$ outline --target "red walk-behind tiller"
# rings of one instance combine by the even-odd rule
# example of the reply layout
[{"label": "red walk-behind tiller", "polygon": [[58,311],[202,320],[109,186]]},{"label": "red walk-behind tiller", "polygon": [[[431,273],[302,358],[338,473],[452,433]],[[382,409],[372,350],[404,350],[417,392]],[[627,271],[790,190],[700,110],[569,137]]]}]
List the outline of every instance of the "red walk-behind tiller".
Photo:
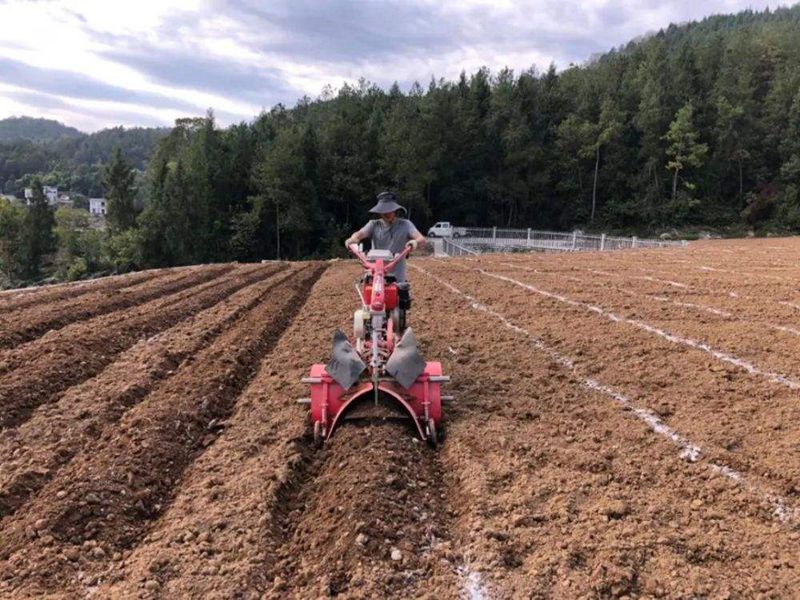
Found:
[{"label": "red walk-behind tiller", "polygon": [[310,411],[315,443],[319,446],[329,438],[346,413],[351,416],[358,412],[355,407],[373,400],[375,406],[390,405],[411,418],[421,439],[435,446],[439,440],[441,413],[441,383],[449,381],[449,376],[443,376],[440,362],[425,362],[419,354],[416,341],[411,328],[405,328],[405,307],[401,307],[398,286],[391,272],[398,262],[410,254],[410,246],[396,256],[386,250],[372,250],[366,255],[354,244],[348,247],[363,265],[365,272],[356,288],[362,305],[354,314],[355,348],[340,329],[334,333],[332,359],[327,365],[315,364],[303,382],[311,385]]}]

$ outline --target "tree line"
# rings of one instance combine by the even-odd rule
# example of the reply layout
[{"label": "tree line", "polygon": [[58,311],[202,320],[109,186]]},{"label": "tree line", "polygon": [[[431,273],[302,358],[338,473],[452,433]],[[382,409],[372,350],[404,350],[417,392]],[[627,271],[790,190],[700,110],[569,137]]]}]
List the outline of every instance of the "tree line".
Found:
[{"label": "tree line", "polygon": [[109,216],[111,245],[104,255],[119,268],[153,267],[215,261],[318,257],[334,255],[347,234],[364,223],[377,191],[395,189],[420,229],[439,219],[463,225],[559,229],[580,228],[652,232],[696,226],[798,231],[800,220],[800,7],[762,12],[749,11],[669,28],[581,64],[564,69],[463,73],[456,81],[433,80],[425,87],[415,83],[405,94],[396,84],[386,91],[365,81],[324,92],[318,99],[302,98],[291,110],[279,105],[252,121],[220,129],[212,117],[181,119],[155,146],[143,177],[117,196],[139,196],[145,200],[140,211],[134,203],[123,219]]},{"label": "tree line", "polygon": [[78,198],[80,206],[87,206],[85,199],[91,197],[101,197],[104,191],[103,174],[104,166],[110,161],[115,148],[120,148],[132,166],[139,172],[143,172],[158,140],[167,133],[169,129],[147,128],[126,128],[118,127],[102,130],[92,134],[86,134],[53,121],[25,118],[0,119],[0,193],[22,198],[24,187],[31,187],[34,178],[39,177],[44,185],[56,186],[62,191],[69,191]]}]

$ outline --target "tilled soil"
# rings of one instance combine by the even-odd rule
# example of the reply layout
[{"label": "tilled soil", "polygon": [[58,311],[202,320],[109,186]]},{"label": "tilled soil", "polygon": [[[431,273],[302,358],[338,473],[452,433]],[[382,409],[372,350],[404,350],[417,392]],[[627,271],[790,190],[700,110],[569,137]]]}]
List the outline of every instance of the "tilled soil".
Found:
[{"label": "tilled soil", "polygon": [[0,348],[12,347],[33,339],[45,331],[62,327],[72,322],[86,320],[92,317],[119,310],[142,303],[165,294],[185,289],[229,271],[233,268],[232,264],[211,267],[193,268],[148,278],[143,282],[125,287],[91,291],[72,298],[64,298],[57,302],[51,300],[45,303],[38,303],[18,310],[8,309],[4,310],[0,324]]},{"label": "tilled soil", "polygon": [[58,330],[52,330],[39,338],[16,348],[0,352],[0,429],[18,425],[28,418],[34,408],[52,400],[56,394],[94,375],[111,362],[121,352],[140,340],[151,336],[194,313],[213,305],[245,285],[262,277],[264,269],[271,271],[281,267],[243,266],[238,270],[208,281],[209,277],[200,271],[194,274],[199,278],[199,284],[172,294],[168,293],[163,296],[127,310],[77,322]]},{"label": "tilled soil", "polygon": [[88,292],[109,291],[129,287],[148,280],[185,269],[190,269],[194,267],[182,267],[184,268],[158,269],[137,272],[116,276],[110,276],[90,280],[43,286],[0,291],[0,306],[4,311],[17,309],[32,305],[64,299],[73,299]]},{"label": "tilled soil", "polygon": [[114,423],[129,409],[150,393],[165,379],[169,378],[183,361],[210,343],[231,323],[267,298],[271,289],[288,275],[282,270],[271,276],[265,269],[263,279],[245,287],[214,306],[186,319],[152,338],[137,343],[97,376],[70,388],[56,403],[42,405],[23,425],[0,436],[0,518],[11,513],[53,477],[54,473],[81,449],[91,445],[99,436],[103,428]]},{"label": "tilled soil", "polygon": [[[71,323],[2,354],[0,462],[0,597],[196,598],[425,597],[433,598],[794,597],[800,587],[800,471],[798,418],[800,301],[800,242],[793,239],[698,242],[686,248],[565,255],[535,254],[411,260],[414,304],[410,319],[427,360],[442,360],[455,400],[445,405],[446,440],[438,450],[429,449],[402,422],[345,422],[321,451],[312,447],[303,408],[294,402],[309,392],[300,380],[313,362],[326,362],[333,330],[350,327],[358,268],[352,263],[238,266],[171,293],[165,288],[208,267],[166,273],[132,285],[164,289],[163,294],[95,314],[80,313]],[[81,297],[98,299],[100,290],[81,290]]]}]

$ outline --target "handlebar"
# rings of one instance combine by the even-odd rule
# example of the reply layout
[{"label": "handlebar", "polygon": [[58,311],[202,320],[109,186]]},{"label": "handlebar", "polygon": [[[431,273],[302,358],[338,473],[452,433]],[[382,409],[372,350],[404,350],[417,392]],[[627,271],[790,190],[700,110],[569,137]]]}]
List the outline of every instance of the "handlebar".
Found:
[{"label": "handlebar", "polygon": [[[370,262],[362,251],[359,250],[357,244],[351,244],[347,247],[353,255],[357,258],[366,269],[372,271],[374,267],[374,263]],[[399,261],[407,257],[410,253],[412,249],[411,246],[406,245],[402,252],[394,256],[394,257],[389,263],[384,265],[384,271],[388,272],[392,271]]]}]

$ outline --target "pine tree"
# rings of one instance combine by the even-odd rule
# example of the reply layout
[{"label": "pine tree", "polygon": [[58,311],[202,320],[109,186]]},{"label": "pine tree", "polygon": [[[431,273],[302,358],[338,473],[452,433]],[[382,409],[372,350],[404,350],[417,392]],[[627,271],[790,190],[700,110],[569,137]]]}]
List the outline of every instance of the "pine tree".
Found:
[{"label": "pine tree", "polygon": [[15,285],[22,270],[22,235],[26,213],[25,209],[16,204],[0,200],[0,287],[10,287]]},{"label": "pine tree", "polygon": [[[669,143],[667,154],[670,159],[665,168],[673,172],[672,195],[673,203],[677,194],[677,183],[680,172],[687,167],[697,167],[701,165],[708,152],[708,145],[696,141],[698,136],[692,120],[693,114],[693,108],[691,103],[686,103],[677,113],[674,120],[670,125],[668,133],[663,137]],[[687,184],[691,189],[694,185]]]},{"label": "pine tree", "polygon": [[617,108],[614,101],[610,98],[606,98],[602,104],[599,120],[596,127],[596,138],[594,146],[595,152],[595,163],[592,196],[592,201],[590,219],[590,223],[594,223],[596,210],[598,179],[601,154],[601,149],[612,141],[619,133],[621,129],[621,119]]},{"label": "pine tree", "polygon": [[42,184],[40,179],[36,178],[32,185],[33,196],[24,219],[22,236],[23,240],[22,246],[23,266],[25,274],[30,277],[35,277],[39,275],[42,261],[46,255],[55,251],[56,247],[56,242],[53,230],[55,223],[53,211],[49,205],[44,193]]},{"label": "pine tree", "polygon": [[[272,217],[272,231],[275,237],[276,258],[280,259],[287,253],[297,258],[308,254],[312,240],[311,235],[317,226],[318,212],[317,195],[308,169],[311,164],[306,153],[308,141],[304,132],[295,127],[288,127],[280,130],[274,143],[254,167],[253,182],[259,194],[253,198],[255,211],[263,221]],[[246,227],[253,227],[252,222],[245,222]]]},{"label": "pine tree", "polygon": [[111,162],[105,170],[104,183],[106,188],[107,208],[106,218],[110,230],[115,233],[131,228],[135,225],[136,212],[133,201],[134,197],[133,188],[134,172],[124,159],[121,149],[116,147],[113,154]]}]

